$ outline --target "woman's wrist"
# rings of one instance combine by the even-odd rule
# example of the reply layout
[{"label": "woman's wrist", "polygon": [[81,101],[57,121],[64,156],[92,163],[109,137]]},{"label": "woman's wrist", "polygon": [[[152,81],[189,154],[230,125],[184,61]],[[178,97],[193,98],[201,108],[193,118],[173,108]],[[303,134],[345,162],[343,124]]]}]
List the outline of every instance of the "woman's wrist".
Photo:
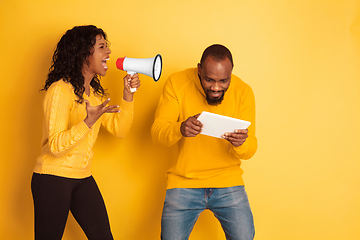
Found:
[{"label": "woman's wrist", "polygon": [[94,124],[93,120],[92,122],[87,116],[84,120],[84,123],[89,127],[87,128],[91,128]]},{"label": "woman's wrist", "polygon": [[131,93],[127,92],[129,91],[124,90],[123,95],[123,99],[128,102],[132,102],[133,100],[133,95],[135,94]]}]

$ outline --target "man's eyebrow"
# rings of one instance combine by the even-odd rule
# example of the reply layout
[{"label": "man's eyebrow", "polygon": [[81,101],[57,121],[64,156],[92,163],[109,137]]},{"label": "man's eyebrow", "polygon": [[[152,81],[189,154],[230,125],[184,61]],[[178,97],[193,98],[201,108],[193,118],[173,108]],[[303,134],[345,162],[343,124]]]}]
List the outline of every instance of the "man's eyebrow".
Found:
[{"label": "man's eyebrow", "polygon": [[[214,81],[216,80],[207,76],[204,77],[208,80],[212,80]],[[228,78],[222,79],[218,80],[220,81],[223,81],[231,79],[230,78],[229,76]]]}]

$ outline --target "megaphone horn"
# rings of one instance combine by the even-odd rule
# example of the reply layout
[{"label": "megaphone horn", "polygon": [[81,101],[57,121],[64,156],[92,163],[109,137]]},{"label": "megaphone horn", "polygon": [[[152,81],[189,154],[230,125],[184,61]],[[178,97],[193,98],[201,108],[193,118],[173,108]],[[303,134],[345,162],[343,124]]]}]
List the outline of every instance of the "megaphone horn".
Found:
[{"label": "megaphone horn", "polygon": [[[129,58],[125,56],[124,58],[118,58],[116,62],[116,65],[118,69],[122,70],[127,71],[128,74],[133,75],[136,73],[141,73],[149,76],[153,78],[155,80],[153,81],[158,81],[161,75],[162,69],[162,58],[160,54],[157,54],[155,57],[151,58]],[[135,92],[137,88],[131,88],[131,92]]]}]

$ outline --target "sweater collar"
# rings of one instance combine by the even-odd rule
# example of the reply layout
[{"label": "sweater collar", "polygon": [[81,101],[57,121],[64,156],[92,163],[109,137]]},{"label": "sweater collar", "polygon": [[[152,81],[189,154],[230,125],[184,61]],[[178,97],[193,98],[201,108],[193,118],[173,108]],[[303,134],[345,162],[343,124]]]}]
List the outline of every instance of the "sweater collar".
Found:
[{"label": "sweater collar", "polygon": [[84,91],[83,96],[83,98],[89,100],[94,94],[94,90],[91,86],[90,88],[90,95],[88,96]]},{"label": "sweater collar", "polygon": [[194,68],[193,71],[193,78],[195,82],[195,84],[198,89],[203,96],[206,97],[206,95],[203,88],[201,84],[201,82],[200,78],[198,74],[198,68]]}]

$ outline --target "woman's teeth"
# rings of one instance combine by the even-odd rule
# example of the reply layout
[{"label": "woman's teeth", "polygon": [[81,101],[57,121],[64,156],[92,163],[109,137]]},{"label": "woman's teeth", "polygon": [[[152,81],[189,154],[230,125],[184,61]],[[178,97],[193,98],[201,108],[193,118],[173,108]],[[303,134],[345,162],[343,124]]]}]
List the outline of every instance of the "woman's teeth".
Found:
[{"label": "woman's teeth", "polygon": [[105,58],[102,62],[102,66],[105,68],[103,69],[108,69],[106,62],[110,59],[108,57],[106,60]]}]

